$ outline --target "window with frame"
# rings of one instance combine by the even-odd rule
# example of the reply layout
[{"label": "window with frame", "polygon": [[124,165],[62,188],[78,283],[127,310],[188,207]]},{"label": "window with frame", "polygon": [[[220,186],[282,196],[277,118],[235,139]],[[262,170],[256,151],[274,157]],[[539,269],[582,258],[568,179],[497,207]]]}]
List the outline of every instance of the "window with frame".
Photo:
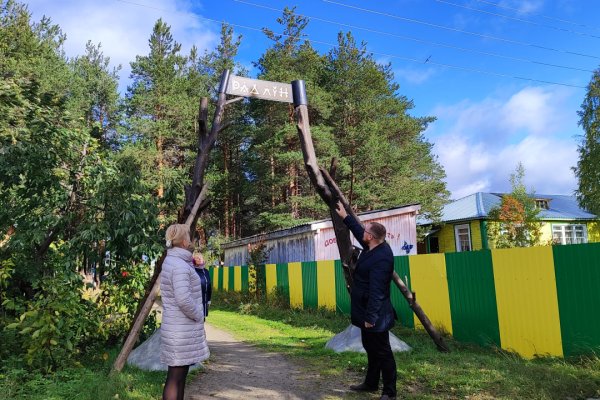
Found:
[{"label": "window with frame", "polygon": [[462,225],[456,225],[454,229],[455,229],[455,233],[456,247],[457,252],[471,251],[471,245],[470,228],[469,224],[464,224]]},{"label": "window with frame", "polygon": [[562,224],[558,225],[553,225],[552,228],[553,242],[556,244],[572,244],[587,243],[587,233],[586,226],[582,224]]}]

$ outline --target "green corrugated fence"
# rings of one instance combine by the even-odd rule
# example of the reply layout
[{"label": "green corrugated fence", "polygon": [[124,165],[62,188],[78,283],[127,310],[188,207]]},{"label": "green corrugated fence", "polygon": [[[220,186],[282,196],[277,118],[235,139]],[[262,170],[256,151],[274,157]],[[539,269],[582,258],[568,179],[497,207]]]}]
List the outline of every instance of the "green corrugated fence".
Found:
[{"label": "green corrugated fence", "polygon": [[[395,271],[417,295],[417,299],[432,322],[440,329],[453,335],[456,340],[500,347],[528,358],[538,355],[563,356],[597,353],[600,349],[600,320],[597,316],[600,309],[600,242],[574,245],[509,249],[484,250],[469,252],[395,257]],[[270,293],[276,288],[292,307],[305,309],[323,307],[345,314],[350,312],[350,303],[344,280],[341,262],[328,260],[263,265],[256,268],[259,272],[250,272],[247,266],[209,268],[215,290],[247,291],[258,286]],[[407,327],[423,328],[398,289],[394,285],[391,299],[401,324]]]}]

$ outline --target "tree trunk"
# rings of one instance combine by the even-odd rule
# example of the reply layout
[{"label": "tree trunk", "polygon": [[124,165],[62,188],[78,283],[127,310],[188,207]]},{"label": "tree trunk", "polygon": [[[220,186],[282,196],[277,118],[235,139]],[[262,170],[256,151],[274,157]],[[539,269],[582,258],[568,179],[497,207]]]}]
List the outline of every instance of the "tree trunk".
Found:
[{"label": "tree trunk", "polygon": [[163,198],[164,194],[164,189],[162,172],[164,167],[163,152],[163,140],[162,136],[159,136],[156,141],[157,155],[158,159],[157,160],[157,164],[159,183],[158,182],[157,194],[159,198]]}]

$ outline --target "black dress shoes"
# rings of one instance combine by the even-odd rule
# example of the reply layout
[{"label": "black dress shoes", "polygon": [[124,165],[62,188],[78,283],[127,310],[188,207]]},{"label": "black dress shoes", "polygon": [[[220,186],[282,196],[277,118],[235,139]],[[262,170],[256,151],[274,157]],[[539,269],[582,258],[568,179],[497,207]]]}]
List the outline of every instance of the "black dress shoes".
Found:
[{"label": "black dress shoes", "polygon": [[350,386],[350,390],[360,392],[375,392],[379,389],[377,387],[373,387],[369,386],[364,383],[363,383],[356,385],[352,385]]},{"label": "black dress shoes", "polygon": [[395,400],[396,398],[396,396],[392,396],[385,394],[383,394],[380,398],[380,400]]}]

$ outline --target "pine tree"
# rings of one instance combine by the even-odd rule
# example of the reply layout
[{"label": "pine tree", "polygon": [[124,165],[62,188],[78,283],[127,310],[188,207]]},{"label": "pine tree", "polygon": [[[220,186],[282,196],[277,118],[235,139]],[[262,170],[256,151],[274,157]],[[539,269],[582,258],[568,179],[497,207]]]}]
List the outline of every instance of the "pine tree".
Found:
[{"label": "pine tree", "polygon": [[[251,102],[251,115],[256,127],[250,150],[254,157],[252,161],[253,178],[256,191],[256,204],[261,211],[254,227],[258,231],[291,226],[310,219],[321,218],[326,212],[326,207],[315,193],[306,174],[291,105],[257,100]],[[263,30],[273,44],[263,55],[256,64],[259,70],[259,79],[289,83],[294,80],[301,79],[305,81],[309,98],[309,113],[313,138],[318,156],[327,156],[321,162],[328,164],[332,156],[337,154],[331,130],[322,124],[324,116],[328,116],[330,112],[330,98],[323,88],[325,65],[325,58],[317,53],[307,41],[302,41],[303,31],[309,22],[306,18],[296,15],[293,9],[286,8],[282,16],[277,20],[283,27],[283,35],[278,35],[269,30]]]},{"label": "pine tree", "polygon": [[367,53],[365,43],[357,44],[351,33],[339,33],[338,46],[329,53],[327,88],[333,97],[331,118],[326,121],[335,133],[341,154],[339,180],[350,202],[357,210],[361,211],[419,202],[425,215],[436,218],[449,195],[444,184],[445,172],[432,153],[432,145],[423,138],[423,132],[434,119],[430,117],[414,118],[407,113],[413,108],[412,102],[398,93],[400,87],[394,81],[391,65],[380,65]]},{"label": "pine tree", "polygon": [[579,125],[584,129],[584,135],[578,149],[579,155],[579,159],[574,171],[578,179],[578,187],[576,195],[582,207],[597,215],[600,215],[600,68],[594,72],[594,73],[588,86],[586,96],[578,113],[580,117]]},{"label": "pine tree", "polygon": [[[226,116],[229,127],[220,133],[217,139],[211,160],[210,177],[212,183],[210,215],[204,218],[203,224],[207,226],[221,225],[222,234],[226,237],[240,237],[242,230],[245,225],[244,220],[252,215],[244,211],[245,198],[250,194],[247,185],[247,172],[245,147],[247,142],[249,126],[246,119],[247,107],[247,102],[239,102],[228,106]],[[213,98],[217,97],[215,91],[218,86],[221,73],[225,70],[229,70],[232,75],[247,76],[247,71],[242,66],[234,61],[241,43],[241,36],[235,37],[231,26],[222,24],[220,41],[215,50],[206,53],[202,59],[200,65],[202,73],[208,77],[208,88]]]},{"label": "pine tree", "polygon": [[75,100],[78,112],[83,114],[86,125],[92,132],[92,136],[101,141],[105,146],[116,145],[116,132],[119,116],[118,72],[122,66],[110,69],[110,58],[105,56],[101,50],[101,44],[95,45],[88,40],[86,47],[86,53],[82,56],[74,58],[70,63],[75,75],[75,81],[73,85]]},{"label": "pine tree", "polygon": [[160,19],[155,24],[149,43],[149,54],[145,56],[136,56],[136,61],[131,63],[133,84],[128,88],[126,97],[127,129],[128,139],[135,143],[138,149],[140,158],[146,160],[145,172],[146,178],[152,181],[157,200],[162,203],[163,214],[167,219],[182,203],[183,185],[189,174],[192,153],[188,149],[195,149],[194,124],[198,108],[198,92],[194,92],[190,87],[188,57],[181,54],[181,45],[174,40],[169,26]]}]

